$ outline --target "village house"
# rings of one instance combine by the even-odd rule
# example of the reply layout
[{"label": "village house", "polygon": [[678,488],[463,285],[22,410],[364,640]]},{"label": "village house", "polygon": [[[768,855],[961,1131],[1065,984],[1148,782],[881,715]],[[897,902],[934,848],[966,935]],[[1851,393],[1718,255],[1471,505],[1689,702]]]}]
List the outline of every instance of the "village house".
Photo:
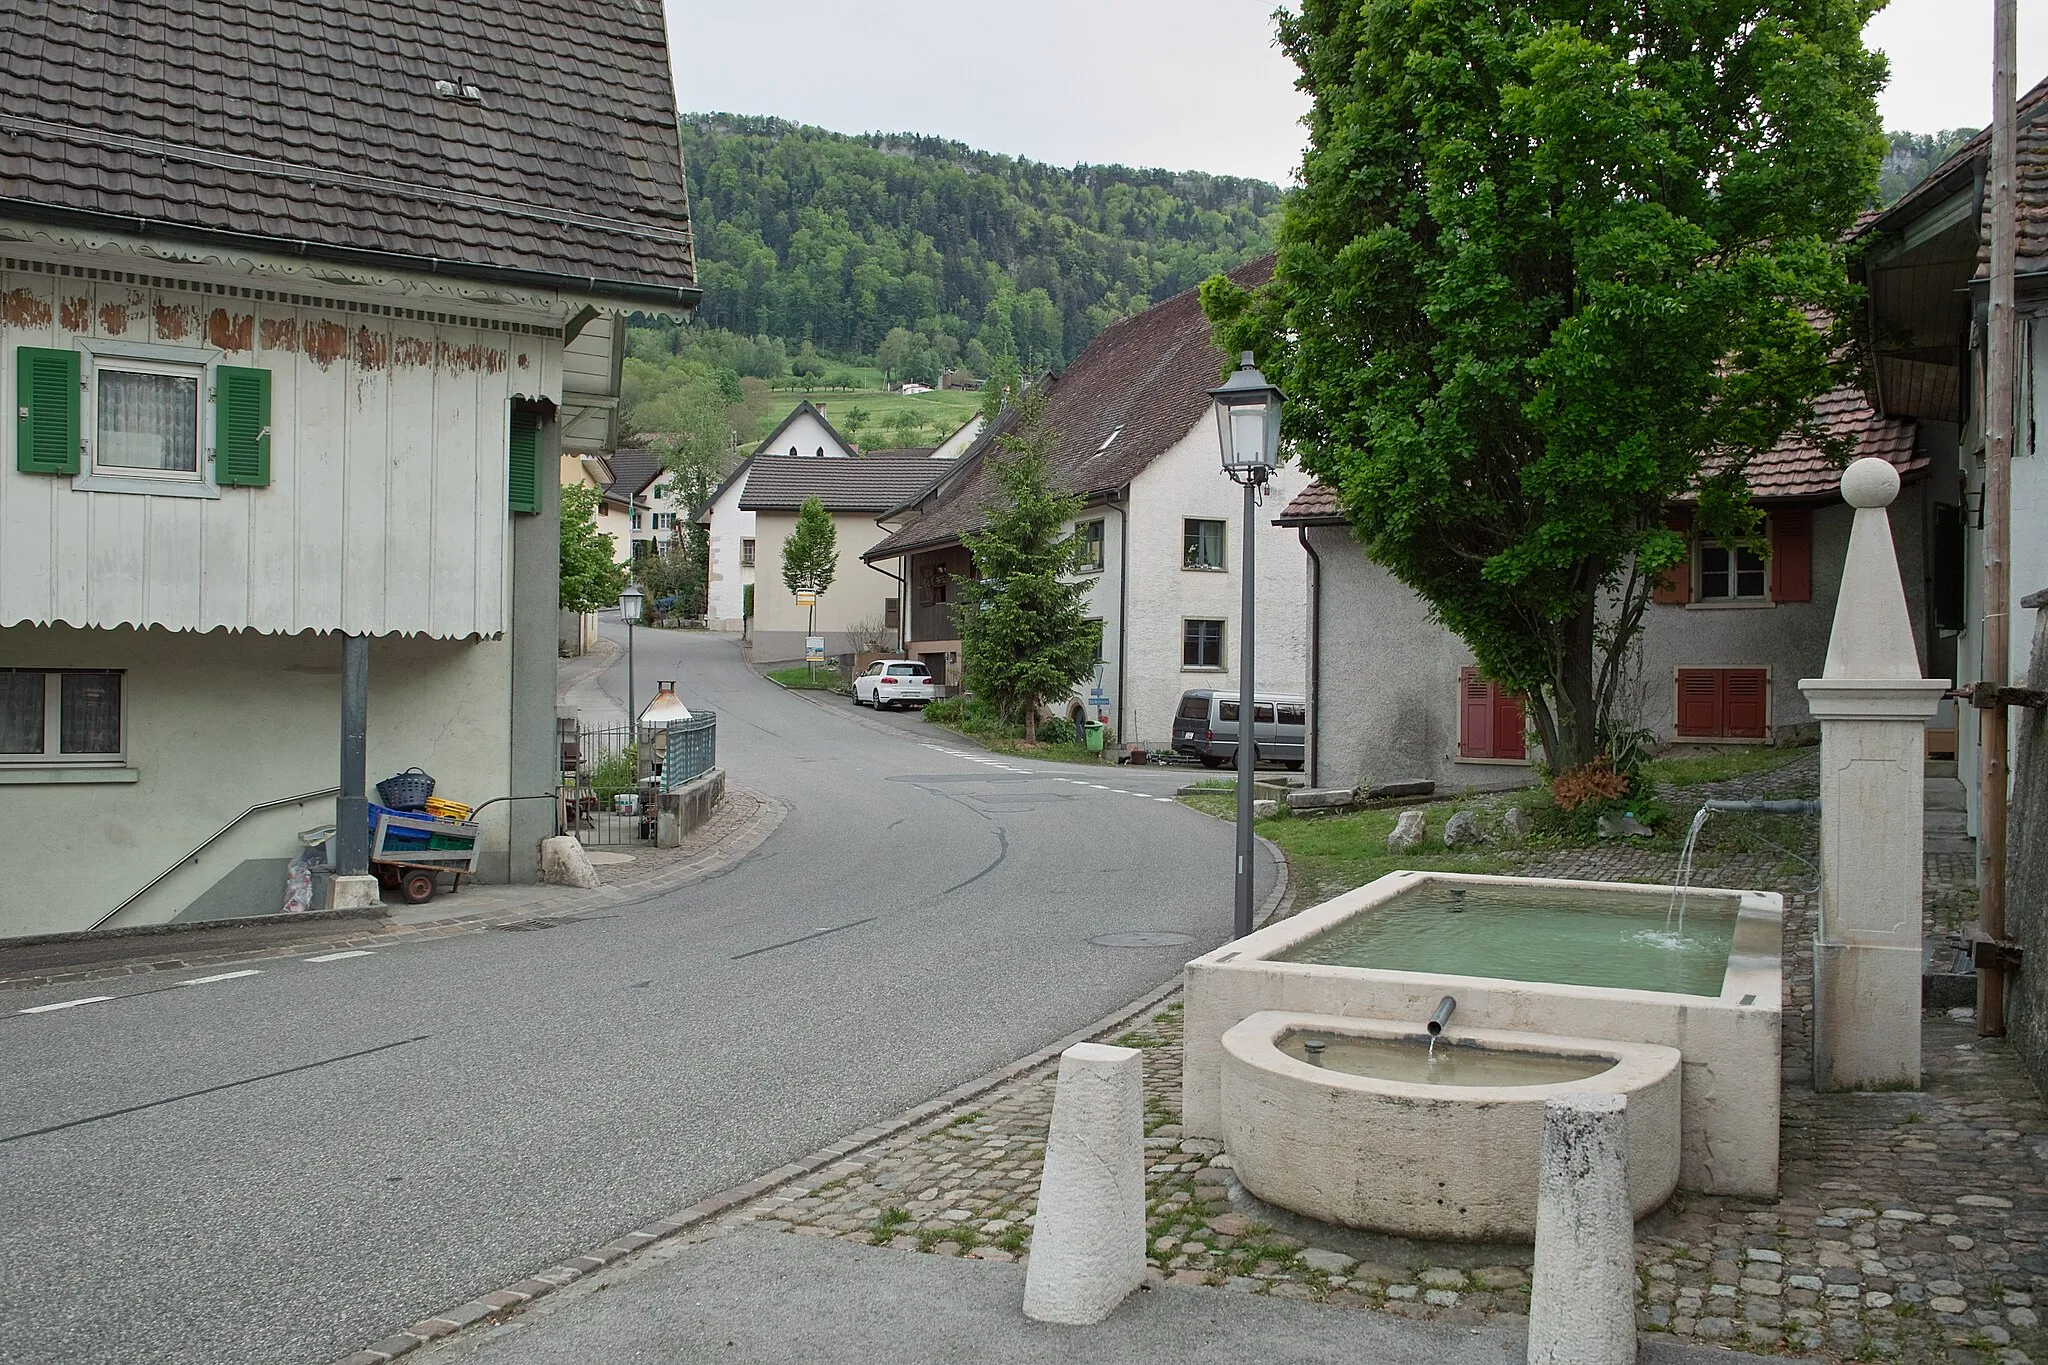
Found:
[{"label": "village house", "polygon": [[[1072,526],[1088,547],[1089,615],[1102,623],[1100,667],[1057,708],[1063,714],[1106,720],[1120,741],[1165,749],[1180,696],[1188,690],[1237,688],[1243,494],[1224,474],[1209,390],[1220,384],[1227,367],[1193,290],[1105,328],[1063,372],[1044,381],[1044,426],[1059,435],[1049,468],[1054,485],[1084,502]],[[960,682],[959,634],[952,617],[953,581],[974,572],[963,538],[981,527],[999,492],[987,466],[1016,417],[1013,408],[934,486],[883,517],[896,531],[865,553],[870,563],[895,565],[909,600],[904,652],[950,683]],[[1270,513],[1257,525],[1257,687],[1261,693],[1298,694],[1304,685],[1306,554],[1293,534],[1270,525]],[[1308,483],[1299,469],[1281,469],[1268,492],[1269,505],[1282,507]],[[1271,276],[1268,258],[1231,272],[1247,288]]]},{"label": "village house", "polygon": [[[1913,189],[1859,227],[1859,279],[1867,289],[1874,401],[1887,416],[1916,421],[1933,457],[1926,497],[1930,592],[1926,610],[1937,634],[1928,673],[1966,684],[1983,679],[1985,434],[1983,425],[1988,307],[1990,136],[1988,129],[1966,144]],[[2023,94],[2017,112],[2016,411],[2010,498],[2010,654],[2004,676],[2014,685],[2025,677],[2039,612],[2023,600],[2048,588],[2048,452],[2044,452],[2048,386],[2048,176],[2048,81]],[[1967,789],[1969,832],[1977,833],[1979,752],[1976,709],[1944,702],[1944,723],[1955,728],[1955,754]]]},{"label": "village house", "polygon": [[[10,153],[0,168],[0,394],[15,417],[0,434],[0,827],[0,935],[20,935],[276,912],[301,830],[335,823],[345,679],[366,654],[369,780],[419,765],[448,797],[481,805],[484,878],[530,881],[553,817],[553,789],[559,467],[611,444],[621,313],[687,313],[697,296],[661,9],[541,2],[467,7],[458,26],[426,11],[364,11],[354,42],[244,6],[204,26],[171,9],[46,5],[33,58],[10,73]],[[320,98],[307,102],[306,69],[322,71]]]},{"label": "village house", "polygon": [[[1767,555],[1690,535],[1690,558],[1655,590],[1621,706],[1623,718],[1671,744],[1779,743],[1817,733],[1798,681],[1822,673],[1853,511],[1837,495],[1839,471],[1820,451],[1790,436],[1749,466],[1753,499],[1764,512]],[[1481,676],[1464,641],[1432,620],[1425,601],[1364,555],[1331,489],[1315,483],[1286,507],[1277,523],[1296,530],[1310,558],[1308,615],[1311,781],[1338,787],[1427,779],[1448,790],[1525,785],[1536,753],[1520,700]],[[1941,434],[1911,420],[1881,416],[1860,392],[1844,388],[1822,399],[1815,414],[1832,435],[1853,440],[1856,455],[1886,458],[1899,469],[1907,487],[1889,512],[1925,667],[1942,659],[1941,626],[1930,610],[1946,583],[1930,584],[1928,496],[1943,461]],[[1930,752],[1954,752],[1954,735],[1929,733]],[[1690,511],[1683,504],[1670,510],[1671,525],[1690,531]]]}]

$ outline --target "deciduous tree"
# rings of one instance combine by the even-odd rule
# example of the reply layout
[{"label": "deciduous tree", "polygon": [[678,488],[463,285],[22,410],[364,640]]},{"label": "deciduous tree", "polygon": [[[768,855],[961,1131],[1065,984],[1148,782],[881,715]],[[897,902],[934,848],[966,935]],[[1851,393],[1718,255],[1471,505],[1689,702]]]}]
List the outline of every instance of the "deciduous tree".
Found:
[{"label": "deciduous tree", "polygon": [[835,578],[837,561],[836,528],[830,514],[817,497],[811,496],[802,504],[793,531],[784,544],[782,554],[782,574],[785,585],[792,594],[808,592],[823,596]]},{"label": "deciduous tree", "polygon": [[562,609],[581,613],[594,612],[616,605],[629,577],[626,567],[614,562],[614,542],[596,526],[596,513],[601,495],[598,489],[585,483],[564,485],[561,497],[559,586],[559,603]]},{"label": "deciduous tree", "polygon": [[1301,188],[1285,209],[1275,283],[1251,297],[1214,278],[1203,297],[1230,351],[1250,348],[1289,395],[1287,430],[1307,467],[1337,490],[1367,554],[1420,594],[1495,681],[1524,693],[1551,766],[1559,771],[1590,762],[1610,736],[1623,673],[1655,579],[1685,552],[1665,518],[1672,500],[1697,492],[1701,530],[1725,538],[1755,533],[1744,468],[1788,431],[1811,424],[1810,402],[1839,381],[1847,329],[1810,320],[1850,317],[1841,237],[1872,196],[1883,148],[1874,105],[1886,68],[1860,37],[1879,0],[1469,0],[1305,0],[1280,30],[1313,101]]}]

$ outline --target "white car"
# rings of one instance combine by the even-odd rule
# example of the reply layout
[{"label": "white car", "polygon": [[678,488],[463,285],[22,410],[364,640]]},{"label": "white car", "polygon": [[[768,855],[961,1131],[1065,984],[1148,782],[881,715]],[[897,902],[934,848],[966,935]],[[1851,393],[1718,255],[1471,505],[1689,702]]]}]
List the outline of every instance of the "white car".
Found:
[{"label": "white car", "polygon": [[881,710],[914,705],[921,706],[939,698],[939,692],[925,665],[917,662],[882,660],[874,663],[853,681],[854,698],[857,705],[866,705]]}]

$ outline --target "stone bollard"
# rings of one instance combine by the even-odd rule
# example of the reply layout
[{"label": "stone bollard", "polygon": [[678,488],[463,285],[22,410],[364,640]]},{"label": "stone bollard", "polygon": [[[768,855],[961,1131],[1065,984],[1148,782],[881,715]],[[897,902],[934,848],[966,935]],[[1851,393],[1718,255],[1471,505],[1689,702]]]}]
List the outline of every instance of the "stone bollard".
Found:
[{"label": "stone bollard", "polygon": [[574,836],[562,835],[544,839],[540,846],[540,879],[543,884],[567,886],[588,889],[598,887],[601,883],[581,843]]},{"label": "stone bollard", "polygon": [[1138,1050],[1094,1043],[1073,1045],[1062,1054],[1027,1269],[1024,1312],[1035,1321],[1084,1326],[1102,1321],[1142,1282],[1145,1267],[1146,1213],[1143,1120],[1143,1062]]},{"label": "stone bollard", "polygon": [[1623,1095],[1583,1092],[1555,1096],[1545,1103],[1527,1353],[1528,1365],[1625,1365],[1637,1358],[1633,1224],[1626,1174],[1627,1124],[1626,1100]]}]

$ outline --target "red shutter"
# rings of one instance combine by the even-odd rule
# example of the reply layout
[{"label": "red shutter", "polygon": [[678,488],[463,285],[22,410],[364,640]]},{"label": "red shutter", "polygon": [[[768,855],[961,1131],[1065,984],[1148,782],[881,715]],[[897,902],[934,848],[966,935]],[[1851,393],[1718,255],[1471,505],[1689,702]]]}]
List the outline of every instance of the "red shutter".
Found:
[{"label": "red shutter", "polygon": [[1459,748],[1460,756],[1466,758],[1492,758],[1494,706],[1491,687],[1479,674],[1476,668],[1467,667],[1460,670],[1460,725]]},{"label": "red shutter", "polygon": [[1652,603],[1664,605],[1684,605],[1689,603],[1692,572],[1690,532],[1692,519],[1690,512],[1675,512],[1666,517],[1667,529],[1678,531],[1688,536],[1687,556],[1663,575],[1653,590]]},{"label": "red shutter", "polygon": [[1723,732],[1723,710],[1722,671],[1707,669],[1680,669],[1677,678],[1676,733],[1681,737],[1719,738]]},{"label": "red shutter", "polygon": [[1521,697],[1493,686],[1493,757],[1501,759],[1526,759],[1526,720]]},{"label": "red shutter", "polygon": [[1766,738],[1768,733],[1768,680],[1766,672],[1760,669],[1731,669],[1722,671],[1722,683],[1725,735],[1731,738]]},{"label": "red shutter", "polygon": [[1775,512],[1770,519],[1771,561],[1771,596],[1776,603],[1807,602],[1812,599],[1812,515],[1810,509],[1799,508]]}]

